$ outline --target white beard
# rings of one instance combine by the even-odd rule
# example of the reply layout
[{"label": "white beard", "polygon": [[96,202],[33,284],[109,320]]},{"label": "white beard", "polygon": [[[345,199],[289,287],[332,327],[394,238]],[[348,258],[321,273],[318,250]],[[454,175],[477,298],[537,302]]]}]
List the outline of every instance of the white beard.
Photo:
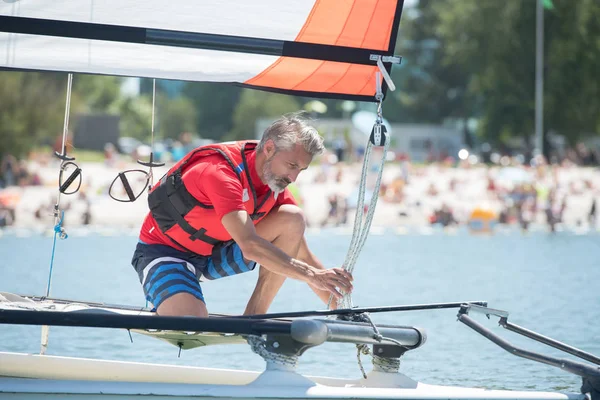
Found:
[{"label": "white beard", "polygon": [[270,169],[271,162],[270,160],[265,163],[263,170],[263,175],[266,182],[269,187],[274,194],[275,198],[277,198],[279,194],[283,192],[287,186],[287,184],[285,184],[273,174]]}]

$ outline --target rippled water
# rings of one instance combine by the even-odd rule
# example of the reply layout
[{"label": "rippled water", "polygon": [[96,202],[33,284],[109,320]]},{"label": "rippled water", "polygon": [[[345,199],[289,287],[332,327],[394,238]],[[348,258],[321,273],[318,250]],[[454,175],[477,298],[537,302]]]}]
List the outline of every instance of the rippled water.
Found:
[{"label": "rippled water", "polygon": [[[389,231],[370,236],[355,270],[354,305],[369,306],[476,300],[488,300],[490,307],[510,311],[510,321],[598,355],[600,349],[600,234],[580,235],[563,232],[552,235],[540,232],[524,235],[516,230],[491,236],[472,236],[465,232],[450,235],[437,231],[429,235],[396,235]],[[438,310],[373,315],[374,322],[419,326],[427,331],[428,339],[424,346],[405,355],[400,370],[414,379],[427,383],[517,389],[579,391],[580,379],[552,367],[512,356],[456,320],[456,310]],[[73,236],[58,243],[52,280],[52,297],[133,305],[144,305],[141,288],[129,261],[136,239],[135,235],[104,236],[93,233],[87,236]],[[135,335],[133,345],[126,331],[104,329],[51,327],[49,354],[255,370],[263,370],[264,362],[245,345],[220,346],[184,351],[178,359],[178,348],[154,339]],[[38,235],[27,237],[4,234],[0,239],[0,291],[44,295],[47,283],[52,239]],[[360,374],[354,345],[326,344],[310,350],[300,359],[299,372],[342,377],[356,377]],[[210,311],[235,314],[242,312],[253,288],[256,273],[205,283],[203,287]],[[310,233],[307,238],[313,250],[329,267],[342,264],[350,239],[349,233],[331,230]],[[293,311],[325,308],[308,288],[300,282],[287,281],[270,311]],[[0,351],[39,352],[40,327],[0,326]],[[557,356],[559,352],[520,337],[497,326],[497,320],[474,315],[478,321],[519,346]],[[370,368],[369,359],[363,358],[366,368]]]}]

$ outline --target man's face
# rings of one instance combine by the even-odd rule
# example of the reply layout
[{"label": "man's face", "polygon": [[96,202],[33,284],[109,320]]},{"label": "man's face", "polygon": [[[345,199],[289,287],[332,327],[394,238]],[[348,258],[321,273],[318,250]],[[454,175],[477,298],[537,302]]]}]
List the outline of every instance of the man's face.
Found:
[{"label": "man's face", "polygon": [[263,167],[262,176],[263,182],[267,184],[273,192],[278,193],[282,192],[290,183],[296,181],[299,173],[307,168],[312,160],[312,156],[304,150],[303,145],[297,144],[290,150],[282,150],[276,151],[273,141],[268,141],[265,146],[264,150],[266,157],[266,161]]}]

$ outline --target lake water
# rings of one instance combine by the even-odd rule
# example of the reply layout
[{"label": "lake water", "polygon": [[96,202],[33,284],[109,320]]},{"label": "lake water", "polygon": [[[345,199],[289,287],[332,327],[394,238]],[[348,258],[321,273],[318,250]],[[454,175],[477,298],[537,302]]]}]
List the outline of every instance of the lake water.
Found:
[{"label": "lake water", "polygon": [[[474,236],[462,231],[450,235],[437,230],[427,235],[409,234],[401,235],[386,231],[370,235],[355,269],[354,305],[369,306],[484,300],[492,307],[510,311],[510,321],[600,356],[600,234],[579,235],[563,232],[552,235],[539,231],[525,235],[518,231],[509,231],[490,236]],[[374,322],[418,326],[427,330],[428,338],[424,346],[408,353],[402,358],[401,371],[414,379],[427,383],[494,388],[579,391],[580,379],[555,368],[512,356],[456,320],[456,309],[382,314],[372,314]],[[137,277],[129,263],[136,239],[134,232],[114,233],[110,236],[94,233],[71,236],[57,245],[51,293],[53,297],[143,306],[145,302]],[[126,330],[51,327],[48,354],[198,366],[262,370],[265,362],[245,345],[217,346],[184,351],[178,359],[178,348],[161,341],[135,334],[132,343]],[[0,238],[0,290],[22,294],[45,295],[53,238],[37,234],[27,235],[5,232]],[[343,344],[326,344],[306,352],[300,361],[299,372],[342,377],[360,377],[355,346]],[[251,273],[204,284],[203,288],[210,312],[237,314],[242,312],[253,288],[257,274]],[[337,266],[343,261],[351,238],[350,233],[331,229],[308,233],[309,245],[327,266]],[[320,309],[324,307],[306,285],[296,281],[287,281],[271,308],[272,312]],[[40,327],[2,325],[0,329],[0,351],[39,352]],[[497,327],[497,319],[472,314],[479,322],[519,346],[554,356],[564,356],[559,352]],[[366,370],[371,368],[368,358],[362,357]]]}]

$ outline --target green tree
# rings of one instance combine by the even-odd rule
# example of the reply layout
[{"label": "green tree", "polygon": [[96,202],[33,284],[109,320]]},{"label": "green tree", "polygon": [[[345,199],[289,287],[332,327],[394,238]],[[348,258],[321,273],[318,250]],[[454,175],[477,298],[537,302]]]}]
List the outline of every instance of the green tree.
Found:
[{"label": "green tree", "polygon": [[109,112],[120,116],[119,124],[120,136],[133,137],[142,141],[147,141],[151,135],[152,107],[152,99],[148,96],[142,95],[140,96],[122,96],[109,108]]},{"label": "green tree", "polygon": [[590,134],[600,134],[600,82],[597,75],[600,70],[600,11],[600,2],[593,0],[580,0],[573,2],[566,0],[553,0],[553,10],[546,13],[546,43],[545,94],[545,128],[564,134],[572,144]]},{"label": "green tree", "polygon": [[171,99],[162,96],[157,99],[155,114],[157,123],[159,129],[160,135],[165,138],[171,138],[175,139],[179,137],[181,133],[186,132],[196,133],[196,114],[194,106],[188,98],[183,97],[179,97]]},{"label": "green tree", "polygon": [[463,2],[449,2],[443,6],[434,3],[434,9],[440,19],[437,31],[445,40],[446,48],[445,63],[456,63],[461,67],[470,69],[471,77],[469,93],[482,99],[480,134],[489,140],[498,142],[513,136],[522,136],[527,138],[533,133],[535,60],[535,1],[520,0],[508,2],[478,1],[468,0]]},{"label": "green tree", "polygon": [[258,118],[265,117],[276,117],[286,113],[300,110],[301,106],[296,98],[292,96],[271,93],[249,89],[244,89],[241,95],[240,100],[233,114],[233,128],[225,138],[229,140],[234,140],[251,139],[255,137],[255,124]]},{"label": "green tree", "polygon": [[243,89],[238,86],[226,84],[208,83],[190,82],[184,87],[183,94],[190,99],[195,108],[196,114],[196,124],[198,132],[201,137],[219,140],[231,130],[233,126],[233,114]]},{"label": "green tree", "polygon": [[103,76],[95,75],[75,74],[73,80],[73,96],[79,98],[83,109],[79,111],[94,113],[101,112],[106,112],[121,99],[120,89],[123,78],[112,76]]},{"label": "green tree", "polygon": [[[0,76],[0,153],[10,153],[17,157],[24,157],[37,145],[44,143],[52,144],[54,138],[62,133],[64,116],[66,81],[66,74],[1,71]],[[72,107],[77,109],[77,102],[73,102]]]},{"label": "green tree", "polygon": [[[494,141],[502,141],[515,136],[530,140],[534,130],[535,44],[536,0],[515,0],[507,2],[472,0],[421,0],[413,18],[409,18],[404,29],[406,36],[404,53],[409,64],[412,59],[416,66],[409,69],[408,74],[417,74],[417,78],[409,77],[401,88],[406,93],[401,93],[402,104],[409,109],[413,117],[422,121],[439,121],[451,117],[479,117],[480,134]],[[600,4],[593,0],[554,0],[552,9],[545,9],[545,129],[564,134],[572,141],[577,140],[583,132],[598,132],[600,93],[596,76],[600,66],[600,45],[598,41],[600,18]],[[423,48],[423,43],[430,43],[431,49]],[[456,94],[455,101],[449,101]]]},{"label": "green tree", "polygon": [[389,92],[384,107],[385,115],[393,121],[440,123],[449,118],[458,119],[467,119],[473,114],[474,99],[468,92],[471,75],[470,65],[447,57],[447,43],[449,38],[438,33],[442,17],[439,11],[451,6],[452,0],[420,0],[415,9],[405,11],[405,16],[399,37],[397,53],[403,56],[403,66],[393,68],[392,76],[399,89],[395,92]]}]

